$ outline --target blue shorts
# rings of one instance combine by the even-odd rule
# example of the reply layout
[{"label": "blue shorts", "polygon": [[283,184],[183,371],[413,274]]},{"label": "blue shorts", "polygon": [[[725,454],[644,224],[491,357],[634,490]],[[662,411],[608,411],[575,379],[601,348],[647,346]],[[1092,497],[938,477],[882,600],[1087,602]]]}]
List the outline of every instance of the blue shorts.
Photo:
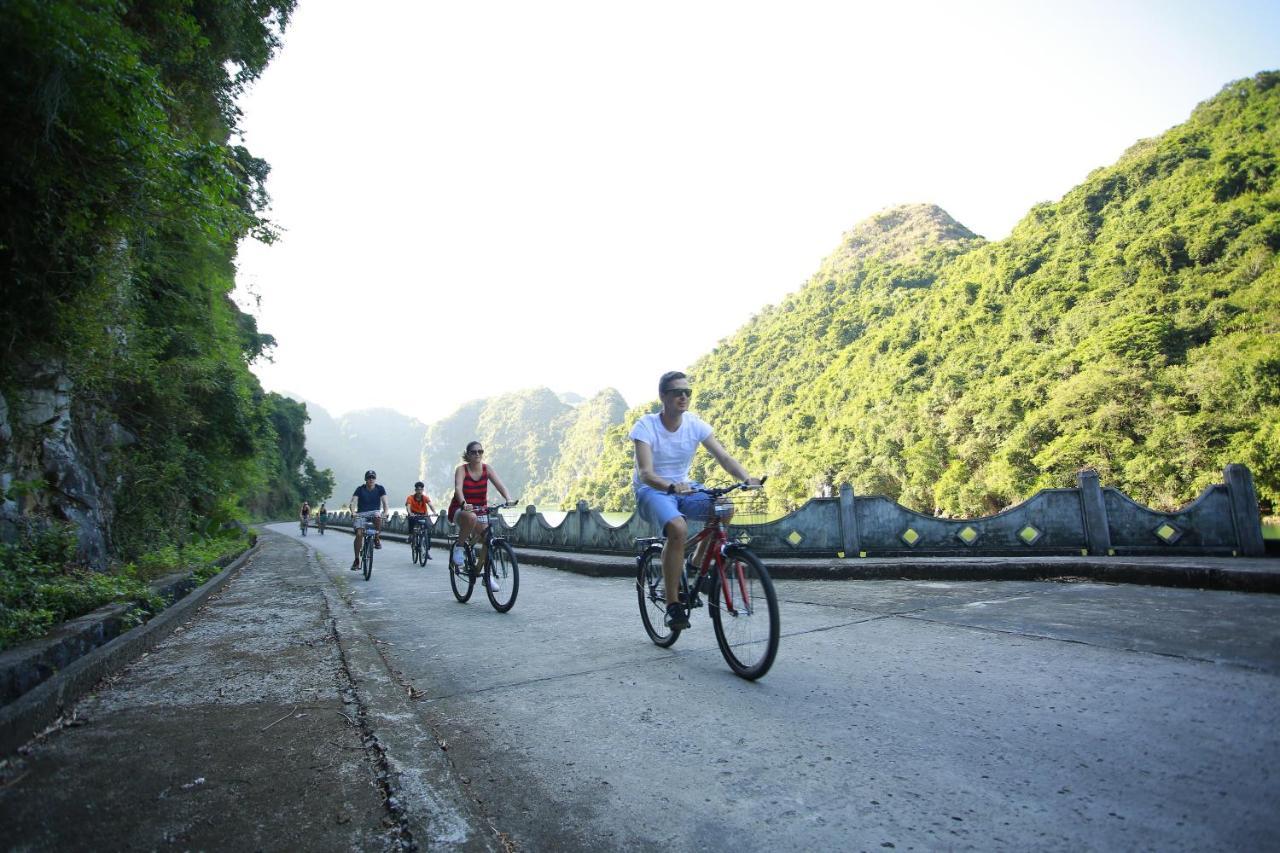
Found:
[{"label": "blue shorts", "polygon": [[645,485],[637,485],[636,490],[637,509],[642,519],[656,525],[659,534],[665,535],[665,527],[673,519],[680,516],[699,521],[705,521],[711,517],[712,509],[712,496],[697,492],[684,495],[668,494]]}]

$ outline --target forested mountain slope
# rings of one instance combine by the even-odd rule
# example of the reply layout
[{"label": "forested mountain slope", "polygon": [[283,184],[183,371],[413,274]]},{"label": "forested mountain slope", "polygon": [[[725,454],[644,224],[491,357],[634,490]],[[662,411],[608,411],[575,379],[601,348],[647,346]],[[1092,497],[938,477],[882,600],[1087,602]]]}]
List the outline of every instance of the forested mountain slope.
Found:
[{"label": "forested mountain slope", "polygon": [[371,468],[378,472],[380,481],[388,490],[392,506],[397,506],[412,489],[412,484],[419,475],[419,451],[427,426],[416,419],[388,408],[376,408],[350,412],[336,418],[322,407],[310,401],[304,401],[310,418],[306,428],[307,445],[319,466],[332,469],[335,482],[332,499],[338,505],[346,503],[354,489],[362,483],[364,472]]},{"label": "forested mountain slope", "polygon": [[575,407],[545,388],[520,391],[470,402],[448,417],[429,427],[422,447],[422,465],[429,493],[444,498],[452,494],[454,469],[462,460],[462,453],[468,441],[479,440],[485,445],[486,459],[497,471],[512,496],[526,503],[536,501],[550,508],[569,501],[570,485],[588,464],[586,460],[599,455],[605,428],[620,422],[626,404],[614,389],[606,389],[590,400]]},{"label": "forested mountain slope", "polygon": [[[1186,123],[1134,147],[1055,203],[1036,205],[1005,240],[985,244],[930,206],[894,209],[856,227],[802,290],[762,313],[691,367],[695,408],[751,471],[769,474],[778,504],[797,505],[824,483],[851,482],[859,493],[884,493],[918,510],[965,514],[992,513],[1045,487],[1071,485],[1079,468],[1096,467],[1104,482],[1154,506],[1180,506],[1221,476],[1223,464],[1237,460],[1252,467],[1262,496],[1280,497],[1280,316],[1276,254],[1280,244],[1280,74],[1269,72],[1231,85],[1196,109]],[[629,507],[630,448],[625,433],[643,406],[609,434],[599,467],[579,488],[583,497],[609,508]]]},{"label": "forested mountain slope", "polygon": [[571,508],[578,497],[577,483],[594,471],[604,448],[604,438],[608,428],[622,423],[626,412],[625,400],[615,389],[609,388],[564,413],[551,426],[552,433],[557,436],[556,452],[524,493],[522,503],[532,503],[544,508]]},{"label": "forested mountain slope", "polygon": [[0,539],[9,542],[50,521],[75,524],[83,557],[98,567],[171,544],[187,543],[246,511],[267,514],[291,512],[301,498],[326,485],[307,457],[302,435],[303,412],[286,399],[265,392],[248,367],[275,344],[232,300],[237,245],[247,237],[271,241],[265,182],[269,167],[240,144],[238,97],[275,55],[295,0],[211,0],[197,4],[70,2],[66,0],[11,0],[0,5],[0,110],[6,126],[0,138],[0,420]]}]

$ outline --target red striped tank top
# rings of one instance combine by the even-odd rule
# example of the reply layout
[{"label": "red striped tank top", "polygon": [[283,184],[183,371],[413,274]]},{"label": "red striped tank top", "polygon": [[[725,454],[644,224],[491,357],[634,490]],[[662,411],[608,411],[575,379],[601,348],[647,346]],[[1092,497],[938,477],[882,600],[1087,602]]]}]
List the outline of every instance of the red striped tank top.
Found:
[{"label": "red striped tank top", "polygon": [[487,503],[489,479],[489,470],[487,465],[483,465],[481,477],[473,481],[468,470],[464,469],[463,488],[464,501],[474,507],[484,507]]}]

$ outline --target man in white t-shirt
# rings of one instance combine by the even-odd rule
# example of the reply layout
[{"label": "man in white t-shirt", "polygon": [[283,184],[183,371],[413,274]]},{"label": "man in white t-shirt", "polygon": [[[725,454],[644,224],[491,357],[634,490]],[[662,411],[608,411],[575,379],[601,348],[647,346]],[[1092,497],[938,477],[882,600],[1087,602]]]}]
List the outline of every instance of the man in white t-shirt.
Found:
[{"label": "man in white t-shirt", "polygon": [[673,629],[688,628],[688,612],[678,599],[681,564],[688,537],[686,518],[705,519],[710,515],[711,496],[693,491],[700,486],[688,481],[689,470],[698,446],[703,445],[727,472],[739,480],[758,485],[759,479],[749,477],[746,471],[716,439],[710,426],[688,411],[692,392],[685,373],[674,371],[662,374],[658,388],[663,411],[642,416],[631,431],[635,454],[635,468],[633,479],[638,511],[642,518],[656,525],[667,539],[662,556],[667,611],[666,624]]}]

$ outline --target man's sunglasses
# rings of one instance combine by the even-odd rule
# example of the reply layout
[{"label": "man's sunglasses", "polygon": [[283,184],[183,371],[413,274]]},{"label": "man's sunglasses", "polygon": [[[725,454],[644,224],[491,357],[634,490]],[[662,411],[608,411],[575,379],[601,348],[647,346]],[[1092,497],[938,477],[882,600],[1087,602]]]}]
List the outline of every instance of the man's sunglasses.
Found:
[{"label": "man's sunglasses", "polygon": [[665,393],[677,395],[678,396],[691,397],[692,393],[691,389],[687,388],[673,388],[667,390]]}]

